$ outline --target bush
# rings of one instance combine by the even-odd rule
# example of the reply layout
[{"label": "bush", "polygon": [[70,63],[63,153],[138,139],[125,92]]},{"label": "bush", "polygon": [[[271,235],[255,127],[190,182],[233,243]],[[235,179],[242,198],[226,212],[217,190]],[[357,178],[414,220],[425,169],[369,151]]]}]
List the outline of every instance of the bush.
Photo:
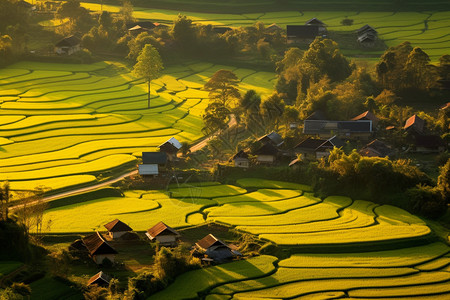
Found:
[{"label": "bush", "polygon": [[354,20],[352,19],[346,18],[342,20],[341,23],[341,24],[345,26],[349,26],[353,25]]},{"label": "bush", "polygon": [[407,194],[410,200],[410,204],[412,211],[416,213],[424,216],[430,218],[435,219],[445,214],[447,209],[447,206],[445,202],[442,198],[438,190],[430,186],[424,185],[419,185],[414,188],[408,189]]}]

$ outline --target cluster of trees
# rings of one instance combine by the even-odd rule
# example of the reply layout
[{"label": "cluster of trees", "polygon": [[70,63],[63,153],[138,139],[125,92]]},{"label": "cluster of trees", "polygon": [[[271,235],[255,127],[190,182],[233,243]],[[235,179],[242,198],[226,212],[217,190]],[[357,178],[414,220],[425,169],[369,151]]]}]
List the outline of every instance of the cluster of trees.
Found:
[{"label": "cluster of trees", "polygon": [[0,3],[0,66],[5,65],[11,62],[17,54],[21,54],[26,48],[26,42],[28,38],[27,30],[29,21],[29,15],[25,6],[20,4],[20,0],[2,0]]}]

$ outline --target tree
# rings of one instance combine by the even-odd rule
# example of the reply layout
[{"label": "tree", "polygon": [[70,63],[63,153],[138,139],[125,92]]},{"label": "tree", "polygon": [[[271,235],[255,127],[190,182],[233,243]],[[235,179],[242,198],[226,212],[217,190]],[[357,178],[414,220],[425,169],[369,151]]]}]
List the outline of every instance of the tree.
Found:
[{"label": "tree", "polygon": [[136,76],[144,78],[148,84],[148,108],[150,108],[150,86],[151,80],[158,78],[162,69],[163,69],[163,64],[160,56],[157,50],[151,45],[147,44],[142,50],[137,58],[137,62],[134,66],[133,72]]},{"label": "tree", "polygon": [[440,172],[438,179],[437,187],[446,203],[450,205],[450,159],[448,159],[445,165],[441,167]]},{"label": "tree", "polygon": [[22,202],[17,212],[18,217],[20,221],[25,227],[28,235],[33,229],[35,234],[34,237],[39,238],[41,234],[42,230],[43,222],[43,215],[48,206],[43,197],[44,193],[50,190],[43,187],[38,187],[33,191],[27,192],[20,194],[21,202]]},{"label": "tree", "polygon": [[0,188],[0,209],[1,207],[0,214],[1,218],[4,222],[8,220],[8,208],[10,200],[12,196],[10,192],[10,186],[8,181],[5,181]]},{"label": "tree", "polygon": [[210,133],[227,128],[227,122],[230,111],[224,106],[222,102],[218,101],[211,101],[208,105],[205,110],[205,114],[203,116],[204,126],[203,130],[207,133]]},{"label": "tree", "polygon": [[285,108],[285,104],[284,102],[279,95],[275,92],[261,103],[260,107],[261,113],[266,123],[266,125],[275,125],[275,127],[278,127],[278,124],[281,119],[282,116]]},{"label": "tree", "polygon": [[240,99],[240,94],[237,88],[239,81],[238,77],[232,71],[228,70],[221,69],[216,72],[204,86],[205,90],[210,90],[210,98],[214,100],[220,101],[226,107],[230,99]]},{"label": "tree", "polygon": [[183,52],[187,51],[189,53],[193,51],[196,47],[197,43],[196,36],[195,27],[192,23],[192,20],[183,15],[179,14],[177,19],[175,21],[171,32],[174,40],[177,45]]},{"label": "tree", "polygon": [[160,43],[156,38],[152,36],[147,32],[142,32],[134,38],[128,41],[127,46],[128,44],[129,52],[127,58],[133,61],[137,61],[136,60],[142,50],[145,46],[145,45],[150,44],[156,48],[157,50],[161,47]]}]

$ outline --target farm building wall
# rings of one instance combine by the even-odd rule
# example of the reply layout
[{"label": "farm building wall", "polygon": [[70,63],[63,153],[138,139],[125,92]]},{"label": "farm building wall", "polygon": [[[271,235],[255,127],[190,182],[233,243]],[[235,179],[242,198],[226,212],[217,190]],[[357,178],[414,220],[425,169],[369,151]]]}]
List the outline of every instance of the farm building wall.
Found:
[{"label": "farm building wall", "polygon": [[128,232],[126,231],[122,231],[118,232],[109,232],[109,236],[113,239],[116,239],[121,237],[122,236],[126,233]]},{"label": "farm building wall", "polygon": [[171,245],[176,244],[176,236],[174,235],[158,235],[155,239],[162,245]]},{"label": "farm building wall", "polygon": [[258,154],[257,159],[259,162],[268,163],[273,163],[275,159],[276,158],[272,155],[259,155]]},{"label": "farm building wall", "polygon": [[102,264],[103,260],[106,258],[107,258],[112,262],[114,263],[115,259],[115,254],[106,254],[102,255],[94,255],[94,257],[93,258],[97,265],[98,264]]}]

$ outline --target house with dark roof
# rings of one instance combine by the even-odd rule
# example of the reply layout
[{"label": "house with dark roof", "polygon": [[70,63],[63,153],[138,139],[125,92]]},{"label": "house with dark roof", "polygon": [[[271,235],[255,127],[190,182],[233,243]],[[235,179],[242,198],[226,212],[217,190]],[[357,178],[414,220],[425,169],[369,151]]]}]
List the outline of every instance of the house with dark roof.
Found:
[{"label": "house with dark roof", "polygon": [[202,252],[210,258],[217,262],[225,261],[234,257],[235,255],[231,248],[222,241],[211,234],[209,234],[196,243],[195,246],[198,251]]},{"label": "house with dark roof", "polygon": [[73,35],[71,36],[66,37],[55,44],[54,52],[61,55],[70,55],[81,50],[81,40],[75,36]]},{"label": "house with dark roof", "polygon": [[101,287],[108,287],[111,280],[112,279],[111,276],[110,276],[106,274],[102,271],[100,271],[100,272],[91,277],[87,283],[87,286],[93,285],[94,284]]},{"label": "house with dark roof", "polygon": [[417,152],[424,153],[437,153],[441,152],[445,150],[445,143],[441,137],[437,135],[416,135],[415,138],[415,144],[414,144],[416,153]]},{"label": "house with dark roof", "polygon": [[313,160],[328,156],[333,148],[336,147],[338,148],[343,146],[345,144],[335,136],[331,138],[327,139],[317,139],[309,137],[298,144],[294,148],[294,152],[297,154],[302,154],[302,158],[309,160]]},{"label": "house with dark roof", "polygon": [[161,221],[154,226],[147,230],[146,235],[150,240],[151,241],[156,241],[160,243],[161,245],[166,246],[175,246],[180,235],[177,231],[172,228]]},{"label": "house with dark roof", "polygon": [[318,136],[323,139],[327,139],[337,135],[338,138],[353,139],[368,139],[372,134],[372,120],[346,121],[341,121],[319,120],[305,120],[304,123],[303,133],[310,135]]},{"label": "house with dark roof", "polygon": [[316,26],[318,28],[318,32],[321,34],[325,34],[327,31],[325,23],[324,23],[316,18],[315,17],[305,22],[305,25],[310,26]]},{"label": "house with dark roof", "polygon": [[150,30],[147,28],[145,28],[139,25],[136,25],[128,29],[128,31],[130,34],[137,35],[143,32],[147,32]]},{"label": "house with dark roof", "polygon": [[414,135],[420,135],[424,133],[425,129],[425,121],[416,115],[414,115],[407,119],[403,128],[406,132],[411,134]]},{"label": "house with dark roof", "polygon": [[176,160],[177,156],[177,152],[181,149],[182,145],[175,137],[171,137],[171,138],[160,145],[158,147],[160,151],[166,153],[169,161],[173,161]]},{"label": "house with dark roof", "polygon": [[250,167],[249,166],[249,155],[243,150],[241,150],[235,154],[232,158],[230,158],[229,162],[233,162],[235,167],[246,168]]},{"label": "house with dark roof", "polygon": [[372,34],[368,32],[369,33],[364,33],[357,38],[358,43],[362,46],[368,48],[374,47],[376,45],[377,37],[377,36]]},{"label": "house with dark roof", "polygon": [[373,127],[377,127],[375,126],[377,125],[379,120],[373,113],[369,111],[366,111],[361,114],[351,119],[353,121],[367,120],[371,120],[372,122]]},{"label": "house with dark roof", "polygon": [[299,43],[308,44],[312,43],[317,36],[321,36],[321,33],[319,31],[319,27],[317,26],[299,25],[287,25],[286,29],[287,35],[287,44],[295,44]]},{"label": "house with dark roof", "polygon": [[109,260],[109,261],[114,262],[117,251],[111,246],[106,242],[99,232],[93,234],[83,238],[82,241],[88,251],[91,258],[98,264],[102,264],[105,258]]},{"label": "house with dark roof", "polygon": [[143,163],[138,166],[140,175],[159,175],[160,171],[160,167],[165,167],[167,163],[168,159],[167,154],[164,152],[142,152],[142,159]]},{"label": "house with dark roof", "polygon": [[373,157],[383,157],[390,156],[392,153],[392,149],[388,145],[381,141],[377,139],[375,139],[362,148],[359,152],[362,156]]},{"label": "house with dark roof", "polygon": [[276,161],[276,157],[278,153],[278,149],[270,143],[265,143],[267,144],[264,144],[259,148],[254,151],[253,154],[257,156],[256,158],[259,163],[271,164],[275,162]]},{"label": "house with dark roof", "polygon": [[116,219],[112,221],[104,225],[104,226],[108,231],[109,236],[113,239],[115,239],[119,238],[125,234],[132,231],[132,228],[118,219]]},{"label": "house with dark roof", "polygon": [[305,119],[306,120],[327,120],[327,118],[325,114],[320,110],[318,110],[314,112]]},{"label": "house with dark roof", "polygon": [[261,137],[256,141],[258,141],[264,144],[269,143],[276,147],[278,147],[282,145],[284,141],[283,140],[281,136],[281,135],[276,132],[272,131],[272,132]]},{"label": "house with dark roof", "polygon": [[280,26],[275,23],[273,23],[271,24],[265,28],[265,31],[269,33],[278,32],[282,31],[283,30]]},{"label": "house with dark roof", "polygon": [[360,36],[366,33],[370,33],[376,36],[377,36],[378,32],[372,27],[369,25],[367,24],[356,30],[357,35]]}]

